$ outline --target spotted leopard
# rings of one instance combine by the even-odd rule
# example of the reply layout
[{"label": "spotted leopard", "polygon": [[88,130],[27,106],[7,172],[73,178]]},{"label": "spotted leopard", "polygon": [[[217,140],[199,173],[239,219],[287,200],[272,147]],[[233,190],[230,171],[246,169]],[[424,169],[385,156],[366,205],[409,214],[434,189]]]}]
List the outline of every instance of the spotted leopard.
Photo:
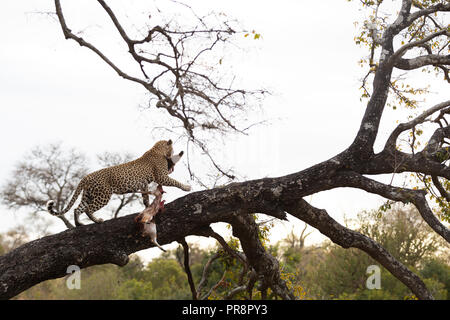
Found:
[{"label": "spotted leopard", "polygon": [[122,164],[102,169],[89,174],[82,179],[78,185],[69,203],[65,209],[59,212],[53,210],[54,202],[50,200],[47,204],[47,210],[53,215],[62,215],[69,211],[82,191],[83,193],[81,202],[74,212],[75,225],[81,225],[78,218],[84,211],[92,221],[99,223],[104,220],[95,218],[93,214],[107,204],[113,194],[121,194],[137,192],[143,192],[142,196],[146,207],[149,206],[148,187],[149,183],[154,182],[162,186],[171,186],[179,188],[185,191],[191,191],[191,186],[183,184],[168,176],[169,170],[173,171],[173,163],[179,160],[183,153],[181,152],[177,155],[173,156],[173,146],[171,140],[163,140],[157,142],[151,149],[138,159]]}]

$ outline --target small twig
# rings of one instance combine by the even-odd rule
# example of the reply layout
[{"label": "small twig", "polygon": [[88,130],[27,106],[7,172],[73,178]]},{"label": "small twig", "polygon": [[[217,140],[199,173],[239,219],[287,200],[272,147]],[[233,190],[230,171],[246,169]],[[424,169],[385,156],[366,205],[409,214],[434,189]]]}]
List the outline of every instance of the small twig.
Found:
[{"label": "small twig", "polygon": [[202,290],[206,283],[209,271],[210,268],[213,262],[220,257],[220,254],[218,252],[216,253],[210,257],[205,265],[202,273],[202,277],[198,285],[197,296],[197,300],[200,296],[200,294]]},{"label": "small twig", "polygon": [[437,176],[432,176],[432,180],[434,185],[435,185],[439,192],[441,196],[442,197],[446,199],[446,201],[450,203],[450,195],[445,189],[440,182]]},{"label": "small twig", "polygon": [[209,292],[202,297],[201,300],[205,300],[220,286],[223,282],[225,278],[226,274],[227,271],[225,270],[221,278],[209,291]]}]

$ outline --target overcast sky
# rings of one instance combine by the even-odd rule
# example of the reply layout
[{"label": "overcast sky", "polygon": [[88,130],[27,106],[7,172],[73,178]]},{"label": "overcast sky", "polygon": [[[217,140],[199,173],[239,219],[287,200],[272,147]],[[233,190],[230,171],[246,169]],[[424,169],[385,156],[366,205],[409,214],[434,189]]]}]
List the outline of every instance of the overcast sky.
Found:
[{"label": "overcast sky", "polygon": [[[268,118],[272,124],[254,129],[249,136],[230,137],[229,143],[221,146],[226,161],[231,162],[236,170],[250,179],[268,176],[279,176],[299,171],[335,155],[347,147],[356,134],[364,109],[358,88],[364,72],[356,63],[366,53],[356,46],[353,39],[356,33],[353,22],[362,18],[364,13],[357,10],[357,5],[335,0],[311,1],[235,1],[210,1],[191,1],[195,8],[222,11],[240,20],[243,25],[260,33],[263,38],[247,42],[248,49],[237,51],[233,70],[238,77],[243,77],[250,83],[271,89],[274,94],[265,100],[262,113],[254,115],[255,119],[261,117]],[[130,152],[138,156],[150,148],[156,140],[171,138],[151,130],[155,123],[155,114],[140,109],[138,105],[145,105],[148,97],[141,87],[120,78],[93,53],[72,41],[65,40],[54,16],[35,13],[54,11],[53,1],[33,0],[5,1],[0,12],[1,35],[0,64],[0,150],[0,181],[7,179],[16,162],[34,146],[62,140],[66,147],[75,147],[94,160],[96,154],[105,151]],[[306,199],[314,205],[326,209],[338,221],[343,222],[344,215],[351,216],[363,209],[375,208],[382,203],[381,198],[359,190],[337,189],[313,195]],[[100,32],[106,44],[110,40],[112,48],[120,42],[99,4],[93,1],[62,1],[67,21],[86,18],[86,34]],[[23,222],[19,214],[2,207],[0,233]],[[279,223],[273,233],[274,241],[284,237],[294,223]],[[393,125],[396,116],[386,112],[380,132],[385,135]],[[178,167],[173,176],[180,181],[188,182],[189,176],[183,165]],[[182,196],[184,192],[170,188],[167,200]],[[135,11],[146,1],[127,1]],[[122,1],[109,1],[113,9],[124,5]],[[55,233],[64,227],[55,219]],[[175,145],[176,151],[184,147]]]}]

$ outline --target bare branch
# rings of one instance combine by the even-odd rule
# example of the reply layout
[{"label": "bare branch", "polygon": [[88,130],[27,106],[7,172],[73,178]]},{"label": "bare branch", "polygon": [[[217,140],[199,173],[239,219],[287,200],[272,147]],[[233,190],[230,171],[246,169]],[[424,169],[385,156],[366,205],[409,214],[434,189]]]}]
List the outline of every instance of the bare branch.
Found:
[{"label": "bare branch", "polygon": [[228,255],[235,258],[241,261],[246,266],[247,262],[245,255],[244,255],[239,252],[237,252],[231,248],[222,236],[214,231],[212,228],[208,227],[201,230],[198,234],[207,237],[212,237],[216,239]]},{"label": "bare branch", "polygon": [[209,270],[213,262],[219,258],[220,257],[220,253],[217,252],[209,258],[203,269],[202,276],[200,281],[198,285],[197,295],[197,299],[203,300],[200,298],[200,294],[205,285],[207,281]]},{"label": "bare branch", "polygon": [[184,268],[188,278],[188,282],[191,290],[193,300],[197,300],[197,293],[192,275],[189,264],[189,247],[185,239],[178,241],[182,244],[184,251]]},{"label": "bare branch", "polygon": [[[188,27],[185,32],[175,23],[170,22],[149,28],[148,33],[143,39],[135,39],[129,35],[110,6],[103,0],[97,0],[109,17],[121,38],[128,48],[128,52],[138,65],[143,74],[142,78],[136,77],[122,69],[93,44],[78,36],[69,28],[62,11],[60,0],[55,0],[56,11],[64,36],[91,50],[114,70],[120,76],[127,80],[140,84],[151,93],[149,107],[165,109],[169,117],[181,123],[180,129],[186,133],[184,138],[190,140],[210,159],[211,167],[230,179],[234,179],[234,175],[220,165],[208,148],[203,133],[205,129],[213,135],[222,135],[231,132],[246,134],[237,123],[242,120],[242,115],[252,109],[267,92],[266,90],[247,90],[233,87],[233,78],[216,71],[218,64],[206,60],[206,54],[225,47],[236,32],[229,22],[217,16],[212,23],[206,21],[204,17],[195,16],[199,25],[192,28]],[[197,43],[193,48],[192,43]],[[184,6],[192,10],[189,6]]]},{"label": "bare branch", "polygon": [[443,3],[438,3],[438,4],[424,8],[409,15],[405,22],[403,24],[404,28],[405,28],[410,25],[416,20],[421,17],[425,16],[429,16],[433,13],[438,12],[449,12],[450,10],[450,3],[445,4]]},{"label": "bare branch", "polygon": [[450,100],[447,100],[432,107],[427,110],[417,117],[407,123],[403,123],[399,124],[391,134],[387,141],[385,145],[385,149],[393,150],[396,146],[396,142],[398,137],[401,133],[405,131],[413,128],[417,125],[426,122],[427,118],[434,114],[435,112],[440,111],[446,107],[450,106]]},{"label": "bare branch", "polygon": [[434,185],[435,185],[439,192],[442,197],[446,199],[446,201],[450,203],[450,195],[445,189],[440,182],[438,177],[436,176],[432,176],[432,180]]},{"label": "bare branch", "polygon": [[354,172],[345,172],[336,176],[334,180],[338,185],[358,188],[373,193],[378,194],[386,198],[396,201],[400,201],[404,203],[413,203],[419,211],[422,217],[433,230],[444,238],[448,242],[450,242],[450,230],[447,228],[437,219],[428,205],[425,196],[426,192],[421,190],[415,190],[390,186],[368,178]]},{"label": "bare branch", "polygon": [[98,49],[94,46],[83,39],[84,38],[79,37],[72,33],[71,29],[68,28],[61,8],[60,0],[55,0],[55,6],[57,15],[63,32],[66,39],[72,39],[76,41],[80,46],[84,46],[92,51],[97,55],[113,69],[119,76],[123,78],[140,84],[148,90],[159,97],[162,98],[161,92],[158,91],[147,83],[147,82],[138,78],[130,76],[124,72],[118,67]]},{"label": "bare branch", "polygon": [[420,68],[426,66],[430,65],[435,66],[450,65],[450,55],[445,55],[447,56],[442,55],[430,54],[409,59],[397,58],[394,67],[404,70],[412,70]]},{"label": "bare branch", "polygon": [[248,287],[247,285],[244,285],[236,287],[229,292],[225,297],[224,300],[229,300],[233,299],[234,296],[239,293],[246,291]]},{"label": "bare branch", "polygon": [[444,29],[445,30],[440,30],[431,34],[430,34],[422,39],[418,40],[417,41],[408,43],[404,45],[396,51],[394,53],[390,58],[394,64],[396,63],[397,59],[401,58],[407,51],[415,47],[418,47],[435,38],[443,35],[450,36],[450,32]]},{"label": "bare branch", "polygon": [[204,296],[200,298],[200,300],[204,300],[208,299],[209,296],[222,284],[225,279],[226,274],[226,270],[225,270],[220,280],[213,286],[210,289]]}]

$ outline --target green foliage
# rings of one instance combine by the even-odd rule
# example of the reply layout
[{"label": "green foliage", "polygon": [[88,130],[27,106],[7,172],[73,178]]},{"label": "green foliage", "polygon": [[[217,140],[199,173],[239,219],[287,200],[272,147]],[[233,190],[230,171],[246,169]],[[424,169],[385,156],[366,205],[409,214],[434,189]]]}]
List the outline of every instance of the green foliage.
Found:
[{"label": "green foliage", "polygon": [[418,267],[421,260],[437,251],[438,247],[442,245],[441,239],[426,223],[415,208],[408,206],[401,206],[397,205],[392,207],[389,211],[380,215],[379,211],[362,212],[358,217],[359,231],[368,236],[379,243],[389,252],[401,262],[408,266]]},{"label": "green foliage", "polygon": [[447,261],[446,261],[432,257],[434,258],[427,259],[424,263],[422,268],[420,274],[423,278],[430,279],[434,279],[443,285],[443,289],[447,294],[447,299],[450,299],[450,296],[448,296],[450,293],[450,267]]},{"label": "green foliage", "polygon": [[191,297],[187,282],[186,275],[180,265],[174,259],[155,259],[147,265],[144,269],[143,281],[151,283],[155,297],[159,297],[159,299],[187,299]]},{"label": "green foliage", "polygon": [[320,283],[322,291],[331,299],[336,298],[345,293],[352,293],[357,292],[363,289],[367,278],[366,271],[367,266],[373,264],[369,257],[363,254],[359,250],[353,249],[345,249],[335,245],[330,245],[326,250],[326,256],[323,262],[318,268],[317,276]]},{"label": "green foliage", "polygon": [[[415,299],[411,291],[390,273],[364,252],[352,248],[346,249],[331,243],[327,243],[320,247],[295,248],[290,246],[284,249],[281,245],[283,268],[294,274],[292,281],[304,288],[306,299],[359,299],[363,300],[382,299]],[[378,242],[395,257],[423,279],[428,288],[436,299],[448,299],[450,269],[446,256],[442,253],[449,253],[448,246],[426,224],[415,209],[409,206],[392,205],[379,210],[362,212],[354,222],[357,230]],[[379,265],[381,272],[381,289],[370,290],[366,288],[366,282],[370,274],[366,274],[369,265]]]},{"label": "green foliage", "polygon": [[449,294],[447,289],[446,291],[445,285],[441,282],[440,281],[433,278],[427,278],[423,280],[426,286],[430,291],[434,297],[435,299],[442,300],[448,300],[449,298]]},{"label": "green foliage", "polygon": [[135,279],[131,279],[126,281],[118,288],[116,296],[117,299],[128,300],[146,300],[155,299],[155,295],[153,291],[152,284],[151,282],[147,282],[139,281]]}]

